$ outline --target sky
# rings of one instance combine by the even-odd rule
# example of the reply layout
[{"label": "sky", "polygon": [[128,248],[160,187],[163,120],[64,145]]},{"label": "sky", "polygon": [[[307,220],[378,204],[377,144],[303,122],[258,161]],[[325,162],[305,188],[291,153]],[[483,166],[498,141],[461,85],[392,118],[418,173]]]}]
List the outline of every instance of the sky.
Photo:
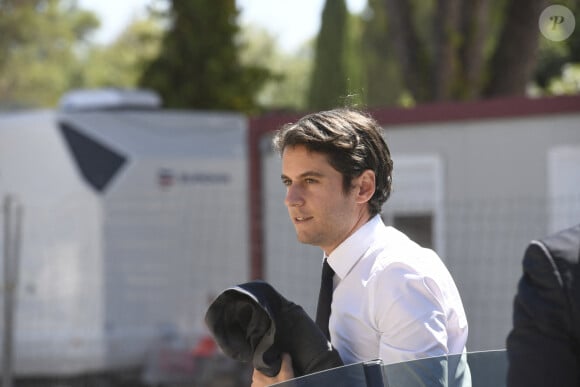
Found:
[{"label": "sky", "polygon": [[[321,12],[325,0],[236,0],[241,11],[241,22],[254,24],[265,28],[276,38],[281,48],[287,51],[295,51],[303,42],[312,37],[318,32]],[[106,43],[111,41],[135,18],[145,15],[145,6],[152,0],[78,0],[79,7],[95,12],[101,20],[101,27],[94,38],[97,42]],[[363,10],[366,4],[366,0],[346,0],[347,6],[351,12],[357,13]]]}]

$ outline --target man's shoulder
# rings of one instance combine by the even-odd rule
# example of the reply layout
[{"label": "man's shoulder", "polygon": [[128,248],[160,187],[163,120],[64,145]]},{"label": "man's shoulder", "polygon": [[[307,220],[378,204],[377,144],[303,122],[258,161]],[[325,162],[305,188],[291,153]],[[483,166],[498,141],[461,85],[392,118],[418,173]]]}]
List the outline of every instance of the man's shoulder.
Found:
[{"label": "man's shoulder", "polygon": [[540,239],[531,242],[530,247],[536,246],[543,250],[544,254],[548,255],[555,260],[560,260],[570,264],[578,264],[580,257],[580,224],[558,231]]},{"label": "man's shoulder", "polygon": [[408,236],[407,234],[393,226],[385,226],[379,238],[377,238],[377,242],[383,245],[386,249],[395,250],[416,255],[419,254],[434,254],[433,250],[423,247]]},{"label": "man's shoulder", "polygon": [[539,239],[531,241],[524,254],[523,265],[524,274],[522,285],[529,284],[534,284],[543,288],[561,287],[572,287],[575,282],[573,280],[578,274],[578,265],[580,258],[580,224],[551,234]]},{"label": "man's shoulder", "polygon": [[411,268],[415,271],[429,267],[433,264],[438,265],[442,264],[440,257],[432,250],[421,246],[406,235],[406,234],[392,226],[386,226],[377,239],[371,249],[375,249],[375,264],[377,268],[384,269],[395,264],[399,264]]}]

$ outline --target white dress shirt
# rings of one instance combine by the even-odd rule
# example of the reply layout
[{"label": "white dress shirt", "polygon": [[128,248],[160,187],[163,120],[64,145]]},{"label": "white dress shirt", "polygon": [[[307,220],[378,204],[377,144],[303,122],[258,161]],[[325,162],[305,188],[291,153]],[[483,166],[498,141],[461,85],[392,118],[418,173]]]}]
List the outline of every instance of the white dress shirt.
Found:
[{"label": "white dress shirt", "polygon": [[386,364],[428,357],[462,353],[465,349],[468,333],[468,324],[459,292],[447,268],[435,252],[421,247],[395,228],[385,226],[378,214],[364,225],[335,249],[328,258],[328,262],[335,271],[333,296],[329,328],[332,343],[346,364],[380,358]]}]

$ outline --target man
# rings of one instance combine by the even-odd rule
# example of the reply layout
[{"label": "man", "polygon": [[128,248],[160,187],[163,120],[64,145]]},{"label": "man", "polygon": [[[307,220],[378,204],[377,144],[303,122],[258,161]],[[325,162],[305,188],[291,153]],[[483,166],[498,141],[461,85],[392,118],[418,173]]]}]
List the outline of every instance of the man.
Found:
[{"label": "man", "polygon": [[[468,332],[467,321],[460,296],[452,277],[436,253],[421,247],[395,228],[385,226],[380,216],[381,207],[391,193],[391,176],[393,165],[388,147],[381,134],[381,128],[368,114],[352,109],[337,109],[307,115],[294,124],[285,125],[275,136],[274,145],[282,157],[282,182],[287,188],[285,202],[299,241],[321,247],[328,263],[334,271],[331,311],[328,327],[331,343],[338,351],[345,364],[381,358],[387,364],[427,357],[464,353]],[[277,376],[270,378],[255,370],[253,376],[253,387],[274,384],[292,377],[291,358],[285,357],[283,367]]]},{"label": "man", "polygon": [[526,249],[523,260],[523,274],[519,282],[513,310],[513,328],[507,339],[507,351],[509,363],[507,383],[507,387],[525,387],[543,386],[576,387],[580,385],[580,225],[580,224],[560,231],[539,240],[532,241]]}]

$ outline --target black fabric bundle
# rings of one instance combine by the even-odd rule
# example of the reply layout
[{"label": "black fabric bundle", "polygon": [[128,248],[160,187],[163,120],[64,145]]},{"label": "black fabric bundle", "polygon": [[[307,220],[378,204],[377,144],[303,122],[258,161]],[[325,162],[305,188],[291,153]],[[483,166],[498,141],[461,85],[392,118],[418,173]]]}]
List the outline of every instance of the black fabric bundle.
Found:
[{"label": "black fabric bundle", "polygon": [[296,377],[344,365],[338,354],[315,323],[300,306],[286,299],[269,284],[263,281],[257,280],[235,286],[222,292],[209,307],[206,313],[205,321],[217,343],[226,355],[244,362],[252,362],[253,367],[270,377],[278,374],[281,366],[281,353],[289,353],[292,358],[294,372]]}]

